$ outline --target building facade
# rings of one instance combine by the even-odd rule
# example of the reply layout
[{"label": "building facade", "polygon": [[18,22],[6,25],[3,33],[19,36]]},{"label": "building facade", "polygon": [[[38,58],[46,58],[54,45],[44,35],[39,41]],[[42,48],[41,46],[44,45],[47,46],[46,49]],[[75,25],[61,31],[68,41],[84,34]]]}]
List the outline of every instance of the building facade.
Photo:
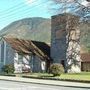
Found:
[{"label": "building facade", "polygon": [[55,63],[62,63],[64,65],[65,71],[69,73],[76,72],[80,72],[81,70],[81,66],[80,51],[80,34],[79,21],[79,17],[74,15],[68,14],[62,14],[58,15],[52,16],[52,20],[50,21],[52,22],[51,27],[52,28],[51,31],[51,56],[54,61],[52,62]]},{"label": "building facade", "polygon": [[48,68],[50,60],[50,48],[46,43],[34,41],[29,40],[25,40],[14,38],[3,38],[0,42],[0,71],[1,71],[3,66],[7,64],[11,64],[14,65],[15,71],[15,73],[30,72],[28,71],[35,72],[46,72]]}]

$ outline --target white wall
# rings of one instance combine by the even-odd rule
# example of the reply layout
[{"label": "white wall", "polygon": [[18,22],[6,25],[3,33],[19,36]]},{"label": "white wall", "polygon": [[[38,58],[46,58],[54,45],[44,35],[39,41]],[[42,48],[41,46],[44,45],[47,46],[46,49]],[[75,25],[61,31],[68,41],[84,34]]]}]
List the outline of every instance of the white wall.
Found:
[{"label": "white wall", "polygon": [[[31,68],[30,65],[29,61],[30,63],[30,56],[28,55],[20,55],[17,53],[15,53],[14,57],[14,61],[15,73],[19,73],[26,72]],[[19,56],[23,58],[19,59]]]},{"label": "white wall", "polygon": [[17,51],[15,54],[14,52],[14,64],[15,72],[13,73],[22,73],[22,67],[20,63],[19,65],[18,55]]}]

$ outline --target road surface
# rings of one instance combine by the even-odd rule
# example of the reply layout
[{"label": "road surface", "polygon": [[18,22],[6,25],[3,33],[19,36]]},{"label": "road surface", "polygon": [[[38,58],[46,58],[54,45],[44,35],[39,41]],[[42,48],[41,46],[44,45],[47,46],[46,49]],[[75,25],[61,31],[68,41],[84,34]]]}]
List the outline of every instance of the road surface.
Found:
[{"label": "road surface", "polygon": [[37,84],[26,83],[18,82],[6,81],[0,80],[0,90],[90,90],[89,88],[80,88],[70,87],[56,86],[45,85]]}]

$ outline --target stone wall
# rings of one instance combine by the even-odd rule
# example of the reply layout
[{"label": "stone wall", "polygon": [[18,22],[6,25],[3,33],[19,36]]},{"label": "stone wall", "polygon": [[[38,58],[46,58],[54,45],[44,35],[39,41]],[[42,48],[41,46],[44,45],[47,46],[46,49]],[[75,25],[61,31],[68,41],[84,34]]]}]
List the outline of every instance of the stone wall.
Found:
[{"label": "stone wall", "polygon": [[51,56],[53,59],[55,64],[56,63],[62,63],[62,60],[64,60],[65,71],[66,70],[68,72],[80,72],[81,69],[79,68],[81,67],[80,64],[80,37],[79,22],[79,17],[69,14],[61,14],[63,15],[58,15],[52,16],[52,23],[51,38]]}]

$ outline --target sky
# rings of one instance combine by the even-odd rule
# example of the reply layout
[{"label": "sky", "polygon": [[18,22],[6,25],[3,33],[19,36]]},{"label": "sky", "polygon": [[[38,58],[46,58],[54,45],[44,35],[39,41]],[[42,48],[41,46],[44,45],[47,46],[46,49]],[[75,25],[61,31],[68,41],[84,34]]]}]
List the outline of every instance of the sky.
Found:
[{"label": "sky", "polygon": [[[59,10],[56,8],[61,7],[61,9],[64,5],[63,4],[55,6],[55,3],[54,6],[52,2],[51,1],[53,0],[0,0],[0,30],[7,26],[9,24],[15,21],[25,18],[34,17],[38,17],[51,18],[52,15],[54,15],[54,13],[56,13],[56,9]],[[85,1],[87,0],[77,0],[83,3],[80,3],[85,6],[86,4],[86,6],[89,5],[90,7],[90,2],[89,4]],[[67,12],[69,12],[72,10],[69,8],[68,7]],[[50,7],[52,6],[53,9],[54,7],[53,12],[53,14],[51,9]],[[68,0],[68,2],[72,2],[74,0]],[[72,6],[75,6],[75,4],[72,4]],[[59,8],[60,14],[62,11],[61,12]],[[55,12],[54,11],[55,8]]]},{"label": "sky", "polygon": [[0,0],[0,30],[12,22],[13,22],[20,19],[32,17],[38,17],[51,18],[51,14],[48,8],[49,8],[50,0]]}]

